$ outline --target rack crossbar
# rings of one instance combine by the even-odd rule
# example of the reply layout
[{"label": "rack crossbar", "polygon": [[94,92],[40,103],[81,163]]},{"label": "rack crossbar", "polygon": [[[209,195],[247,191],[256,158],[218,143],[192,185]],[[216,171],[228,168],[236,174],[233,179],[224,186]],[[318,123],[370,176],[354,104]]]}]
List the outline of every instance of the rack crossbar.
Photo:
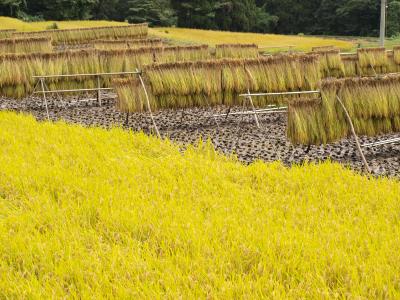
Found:
[{"label": "rack crossbar", "polygon": [[266,114],[274,112],[279,113],[283,113],[287,112],[287,107],[275,107],[277,108],[261,109],[253,111],[238,112],[234,112],[222,114],[216,114],[212,116],[215,117],[226,117],[232,115],[232,116],[239,115],[247,115],[262,114]]},{"label": "rack crossbar", "polygon": [[386,140],[373,143],[366,144],[362,146],[362,147],[366,148],[371,147],[383,146],[384,145],[400,143],[400,136],[399,138],[395,138]]},{"label": "rack crossbar", "polygon": [[39,76],[37,75],[31,77],[35,78],[43,79],[46,78],[63,78],[70,77],[68,78],[79,77],[88,77],[107,76],[125,75],[138,74],[138,75],[143,73],[140,71],[136,71],[134,72],[123,72],[107,73],[103,73],[83,74],[68,74],[60,75],[62,74],[54,75],[46,75]]},{"label": "rack crossbar", "polygon": [[241,94],[238,96],[243,97],[253,97],[268,96],[272,96],[289,95],[293,95],[312,94],[318,94],[321,92],[319,91],[298,91],[296,92],[285,92],[267,93],[255,93],[253,94],[249,93],[245,94]]},{"label": "rack crossbar", "polygon": [[107,90],[109,91],[114,89],[112,88],[91,88],[89,89],[81,89],[63,90],[54,90],[36,91],[32,93],[37,94],[43,94],[43,93],[47,94],[54,93],[62,93],[79,92],[83,92],[96,91]]}]

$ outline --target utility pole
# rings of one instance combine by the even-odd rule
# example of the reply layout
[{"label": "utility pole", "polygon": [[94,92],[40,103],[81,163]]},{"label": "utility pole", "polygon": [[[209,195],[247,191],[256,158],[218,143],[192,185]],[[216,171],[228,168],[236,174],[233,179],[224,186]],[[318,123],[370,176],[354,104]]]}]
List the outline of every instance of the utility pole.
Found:
[{"label": "utility pole", "polygon": [[387,0],[381,0],[381,13],[380,32],[380,46],[383,47],[385,46],[386,25],[386,10]]}]

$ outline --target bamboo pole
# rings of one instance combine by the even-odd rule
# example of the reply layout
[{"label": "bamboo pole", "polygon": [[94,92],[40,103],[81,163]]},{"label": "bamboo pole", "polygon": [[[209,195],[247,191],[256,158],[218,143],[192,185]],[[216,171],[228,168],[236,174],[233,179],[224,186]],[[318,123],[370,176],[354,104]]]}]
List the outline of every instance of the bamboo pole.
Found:
[{"label": "bamboo pole", "polygon": [[362,150],[357,134],[356,134],[354,126],[350,116],[345,106],[338,95],[336,97],[341,106],[344,111],[349,124],[359,152],[361,156],[365,168],[369,175],[370,173],[371,175],[371,170],[367,161]]},{"label": "bamboo pole", "polygon": [[147,103],[148,110],[150,114],[151,119],[155,130],[158,137],[159,138],[161,139],[161,135],[160,134],[156,123],[152,112],[149,98],[146,87],[144,83],[143,79],[140,73],[138,74],[139,78],[139,79],[144,90]]}]

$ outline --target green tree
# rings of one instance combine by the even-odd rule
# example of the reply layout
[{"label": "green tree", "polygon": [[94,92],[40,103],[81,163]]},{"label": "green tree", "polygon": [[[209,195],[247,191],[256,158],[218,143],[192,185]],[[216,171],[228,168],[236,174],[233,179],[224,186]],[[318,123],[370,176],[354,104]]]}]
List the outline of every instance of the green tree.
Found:
[{"label": "green tree", "polygon": [[20,11],[22,11],[26,10],[26,6],[27,6],[26,0],[0,0],[0,15],[17,16]]},{"label": "green tree", "polygon": [[175,11],[171,8],[169,0],[133,0],[128,2],[129,8],[127,19],[131,23],[138,23],[147,22],[151,25],[156,26],[171,26],[176,24]]},{"label": "green tree", "polygon": [[388,8],[387,29],[387,35],[390,36],[395,36],[400,34],[400,1],[392,1],[388,4]]}]

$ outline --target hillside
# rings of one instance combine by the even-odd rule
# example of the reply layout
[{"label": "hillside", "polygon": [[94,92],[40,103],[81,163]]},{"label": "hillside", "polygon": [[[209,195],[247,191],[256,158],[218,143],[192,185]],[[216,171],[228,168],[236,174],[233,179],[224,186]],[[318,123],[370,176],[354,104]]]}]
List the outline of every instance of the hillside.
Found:
[{"label": "hillside", "polygon": [[2,112],[0,118],[0,298],[152,298],[294,298],[400,298],[398,275],[400,271],[400,226],[398,213],[400,209],[400,184],[397,180],[367,178],[356,174],[336,164],[307,165],[286,169],[280,163],[268,164],[260,162],[248,166],[215,153],[207,143],[180,152],[176,145],[140,134],[129,133],[119,129],[107,130],[67,125],[63,123],[38,123],[31,117]]}]

